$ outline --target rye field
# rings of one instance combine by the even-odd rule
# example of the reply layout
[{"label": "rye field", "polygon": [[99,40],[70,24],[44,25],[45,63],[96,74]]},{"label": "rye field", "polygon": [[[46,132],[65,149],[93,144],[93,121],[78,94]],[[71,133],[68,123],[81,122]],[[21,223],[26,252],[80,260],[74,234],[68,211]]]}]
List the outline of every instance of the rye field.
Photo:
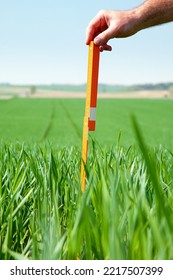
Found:
[{"label": "rye field", "polygon": [[80,259],[94,260],[109,259],[173,259],[173,253],[173,120],[172,116],[173,108],[173,100],[166,99],[154,100],[130,99],[98,99],[96,132],[90,133],[89,142],[89,155],[86,167],[87,177],[87,187],[85,192],[81,193],[80,175],[82,130],[85,104],[85,99],[26,99],[14,98],[9,100],[0,100],[0,260],[19,259],[57,259],[61,260]]}]

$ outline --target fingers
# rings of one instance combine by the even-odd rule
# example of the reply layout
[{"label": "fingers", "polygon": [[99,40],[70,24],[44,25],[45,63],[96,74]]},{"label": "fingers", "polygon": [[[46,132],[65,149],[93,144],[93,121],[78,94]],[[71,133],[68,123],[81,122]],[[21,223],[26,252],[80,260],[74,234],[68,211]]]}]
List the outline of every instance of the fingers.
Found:
[{"label": "fingers", "polygon": [[108,29],[101,33],[97,36],[94,39],[94,43],[99,46],[100,46],[100,50],[101,52],[105,50],[106,51],[111,51],[112,49],[113,48],[109,45],[107,43],[112,36],[112,33],[111,28],[108,28]]},{"label": "fingers", "polygon": [[94,31],[92,27],[88,27],[87,29],[86,38],[86,45],[89,45],[90,41],[92,41],[94,36],[92,35],[94,35]]},{"label": "fingers", "polygon": [[100,52],[107,51],[112,51],[112,47],[110,45],[104,44],[99,46]]},{"label": "fingers", "polygon": [[88,45],[90,42],[91,41],[94,39],[94,33],[95,35],[97,28],[98,30],[98,26],[99,26],[97,21],[92,21],[87,28],[86,33],[86,44]]},{"label": "fingers", "polygon": [[108,41],[112,38],[113,38],[113,27],[112,29],[111,24],[107,29],[99,34],[99,35],[94,38],[94,42],[96,45],[100,45],[107,44]]},{"label": "fingers", "polygon": [[89,24],[86,31],[86,42],[87,46],[90,42],[90,41],[94,40],[94,39],[96,36],[107,28],[107,26],[104,15],[104,11],[100,11],[93,19]]},{"label": "fingers", "polygon": [[103,10],[98,13],[89,24],[86,31],[86,44],[89,45],[90,41],[94,40],[94,43],[100,47],[100,50],[101,52],[105,50],[107,51],[111,51],[112,49],[113,48],[109,45],[107,43],[112,36],[112,28],[109,23],[106,16],[107,13],[108,12]]}]

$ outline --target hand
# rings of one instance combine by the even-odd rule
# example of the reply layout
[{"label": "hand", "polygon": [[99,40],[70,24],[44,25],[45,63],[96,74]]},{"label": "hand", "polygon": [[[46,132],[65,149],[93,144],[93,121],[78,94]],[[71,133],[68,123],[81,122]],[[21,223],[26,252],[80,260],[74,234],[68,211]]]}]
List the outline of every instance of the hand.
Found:
[{"label": "hand", "polygon": [[100,51],[106,50],[111,52],[112,48],[109,44],[107,44],[110,39],[115,38],[121,38],[130,36],[134,34],[138,31],[137,29],[135,12],[134,10],[128,11],[117,11],[105,10],[101,10],[93,19],[89,24],[87,28],[86,35],[86,42],[87,46],[93,39],[95,44],[100,46]]}]

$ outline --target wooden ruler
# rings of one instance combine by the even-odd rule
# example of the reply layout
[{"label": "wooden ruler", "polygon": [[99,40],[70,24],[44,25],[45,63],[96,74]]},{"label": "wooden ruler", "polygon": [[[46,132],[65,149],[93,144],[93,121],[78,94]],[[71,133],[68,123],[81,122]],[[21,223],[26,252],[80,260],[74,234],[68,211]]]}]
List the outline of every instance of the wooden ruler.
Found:
[{"label": "wooden ruler", "polygon": [[91,41],[89,46],[88,59],[88,71],[87,80],[86,97],[86,101],[85,112],[83,128],[82,152],[81,174],[81,177],[82,191],[85,191],[86,185],[86,169],[85,169],[87,161],[88,147],[88,131],[95,131],[96,115],[97,98],[98,84],[99,64],[100,52],[99,47],[95,45],[93,41]]}]

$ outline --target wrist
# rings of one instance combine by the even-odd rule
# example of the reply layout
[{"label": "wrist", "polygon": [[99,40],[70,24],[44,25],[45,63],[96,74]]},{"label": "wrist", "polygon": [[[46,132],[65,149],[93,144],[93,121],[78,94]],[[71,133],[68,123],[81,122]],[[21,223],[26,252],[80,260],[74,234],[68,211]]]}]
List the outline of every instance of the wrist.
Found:
[{"label": "wrist", "polygon": [[134,34],[141,30],[142,28],[143,30],[142,23],[143,19],[141,11],[139,8],[139,7],[132,10],[128,11],[130,12],[130,16],[132,20],[133,30],[134,30]]},{"label": "wrist", "polygon": [[129,18],[128,24],[129,22],[130,24],[130,28],[131,32],[130,32],[131,34],[129,35],[132,35],[136,33],[142,29],[141,22],[141,15],[140,11],[136,8],[137,9],[134,9],[127,11],[127,18]]}]

